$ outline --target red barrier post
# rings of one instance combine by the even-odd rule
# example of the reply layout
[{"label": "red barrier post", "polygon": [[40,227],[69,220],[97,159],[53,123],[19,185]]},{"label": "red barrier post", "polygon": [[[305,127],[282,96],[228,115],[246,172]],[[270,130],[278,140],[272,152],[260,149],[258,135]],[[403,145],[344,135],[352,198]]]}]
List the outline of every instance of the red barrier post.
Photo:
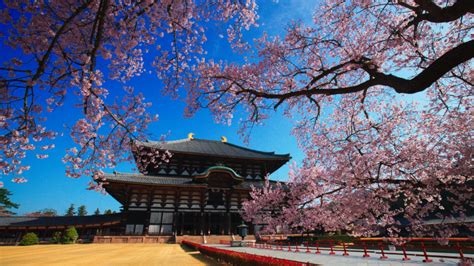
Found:
[{"label": "red barrier post", "polygon": [[288,242],[288,252],[291,252],[291,244],[292,243]]},{"label": "red barrier post", "polygon": [[342,242],[343,246],[343,250],[344,250],[343,256],[349,256],[349,255],[346,248],[345,242]]},{"label": "red barrier post", "polygon": [[379,246],[381,251],[381,255],[382,255],[380,258],[381,260],[389,258],[386,256],[385,255],[383,247],[383,243],[380,243]]},{"label": "red barrier post", "polygon": [[319,247],[319,242],[317,239],[316,244],[316,250],[315,254],[321,254]]},{"label": "red barrier post", "polygon": [[307,241],[306,249],[307,247],[306,252],[307,253],[311,253],[310,249],[309,248],[309,241]]},{"label": "red barrier post", "polygon": [[364,254],[363,255],[364,258],[369,257],[370,257],[370,256],[367,251],[367,246],[365,240],[363,243]]},{"label": "red barrier post", "polygon": [[300,251],[298,247],[299,244],[297,243],[296,242],[295,247],[296,247],[294,252],[300,252]]},{"label": "red barrier post", "polygon": [[333,249],[333,241],[332,240],[328,241],[330,242],[330,251],[329,255],[335,255],[335,253]]},{"label": "red barrier post", "polygon": [[407,257],[406,248],[405,244],[402,244],[401,248],[402,246],[403,256],[404,256],[402,260],[405,261],[411,260],[409,259],[411,258]]},{"label": "red barrier post", "polygon": [[423,252],[423,254],[425,258],[423,261],[423,262],[428,263],[428,262],[432,262],[432,260],[428,258],[428,257],[424,243],[424,241],[422,241],[421,244]]},{"label": "red barrier post", "polygon": [[461,247],[459,243],[460,242],[457,242],[457,246],[459,253],[461,261],[465,260],[464,259],[464,255]]}]

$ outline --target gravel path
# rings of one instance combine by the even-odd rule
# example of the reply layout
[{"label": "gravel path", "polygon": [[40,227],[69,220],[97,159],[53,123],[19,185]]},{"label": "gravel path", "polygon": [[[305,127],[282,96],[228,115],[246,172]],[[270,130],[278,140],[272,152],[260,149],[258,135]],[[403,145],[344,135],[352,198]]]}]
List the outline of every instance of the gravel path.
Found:
[{"label": "gravel path", "polygon": [[75,244],[71,245],[54,245],[18,246],[8,246],[0,247],[0,266],[15,265],[85,265],[89,266],[102,265],[189,265],[217,265],[216,262],[204,256],[197,251],[186,249],[177,244]]},{"label": "gravel path", "polygon": [[[306,247],[300,247],[300,252],[294,252],[294,246],[291,252],[286,251],[287,247],[283,251],[272,249],[261,249],[246,247],[230,247],[226,245],[211,245],[224,249],[253,254],[275,257],[304,262],[309,262],[322,265],[394,265],[402,265],[406,266],[411,265],[428,265],[432,266],[445,265],[457,265],[459,261],[458,259],[439,258],[432,258],[432,263],[423,263],[424,258],[421,252],[409,252],[417,255],[409,255],[410,261],[402,261],[403,256],[388,254],[388,259],[380,260],[380,251],[370,250],[368,251],[370,256],[369,258],[362,258],[362,252],[354,252],[354,250],[349,250],[349,256],[342,256],[342,251],[336,251],[336,255],[329,255],[329,250],[325,249],[321,249],[322,254],[314,254],[315,250],[311,249],[311,253],[306,253]],[[429,253],[432,254],[439,254],[448,255],[445,253]],[[449,255],[456,256],[458,254],[450,254]]]}]

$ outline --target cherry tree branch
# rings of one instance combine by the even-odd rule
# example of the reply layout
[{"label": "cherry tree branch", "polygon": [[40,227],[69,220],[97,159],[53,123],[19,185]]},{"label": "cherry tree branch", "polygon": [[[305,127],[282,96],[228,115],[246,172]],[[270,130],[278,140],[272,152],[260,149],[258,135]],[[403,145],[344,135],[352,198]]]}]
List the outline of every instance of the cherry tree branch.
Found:
[{"label": "cherry tree branch", "polygon": [[[249,94],[259,98],[274,99],[279,100],[275,107],[276,108],[284,101],[290,98],[302,96],[323,95],[337,95],[346,94],[364,91],[379,85],[391,87],[398,93],[405,94],[414,94],[425,90],[451,70],[457,66],[468,61],[474,57],[474,39],[461,44],[447,52],[434,61],[427,67],[413,78],[409,79],[390,74],[382,73],[370,67],[366,67],[366,63],[358,62],[364,65],[364,70],[370,75],[370,79],[356,85],[345,87],[338,87],[327,89],[323,89],[316,87],[312,87],[316,80],[342,67],[347,64],[357,62],[349,62],[327,70],[313,79],[304,89],[285,93],[273,93],[247,88],[240,82],[234,81],[238,88],[235,94]],[[215,76],[212,78],[228,79],[228,77],[222,76]]]}]

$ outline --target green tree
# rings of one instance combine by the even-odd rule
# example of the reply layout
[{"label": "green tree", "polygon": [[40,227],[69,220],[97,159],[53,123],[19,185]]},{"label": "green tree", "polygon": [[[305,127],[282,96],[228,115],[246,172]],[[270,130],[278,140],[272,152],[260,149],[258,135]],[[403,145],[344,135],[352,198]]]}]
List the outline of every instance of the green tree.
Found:
[{"label": "green tree", "polygon": [[112,214],[112,211],[109,209],[108,209],[104,211],[104,214]]},{"label": "green tree", "polygon": [[83,216],[87,215],[87,213],[86,206],[84,205],[80,205],[82,206],[79,206],[77,214],[79,216]]},{"label": "green tree", "polygon": [[57,216],[57,211],[55,209],[49,208],[44,208],[46,209],[42,209],[40,212],[45,216]]},{"label": "green tree", "polygon": [[51,240],[51,243],[58,244],[60,244],[62,240],[62,233],[58,231],[59,232],[54,232]]},{"label": "green tree", "polygon": [[38,236],[34,233],[26,233],[22,238],[22,239],[19,244],[23,246],[31,245],[35,245],[39,243],[39,241]]},{"label": "green tree", "polygon": [[61,243],[66,244],[71,244],[76,242],[78,238],[78,234],[75,228],[76,227],[68,227],[65,231],[62,237]]},{"label": "green tree", "polygon": [[0,216],[8,216],[16,214],[9,209],[13,209],[11,208],[17,209],[19,206],[19,204],[14,203],[10,200],[9,196],[11,196],[12,195],[10,191],[9,191],[5,188],[0,188]]},{"label": "green tree", "polygon": [[69,205],[71,206],[66,210],[66,212],[65,216],[74,216],[76,212],[75,213],[75,209],[74,204]]},{"label": "green tree", "polygon": [[100,215],[100,211],[99,208],[97,208],[94,213],[94,215]]}]

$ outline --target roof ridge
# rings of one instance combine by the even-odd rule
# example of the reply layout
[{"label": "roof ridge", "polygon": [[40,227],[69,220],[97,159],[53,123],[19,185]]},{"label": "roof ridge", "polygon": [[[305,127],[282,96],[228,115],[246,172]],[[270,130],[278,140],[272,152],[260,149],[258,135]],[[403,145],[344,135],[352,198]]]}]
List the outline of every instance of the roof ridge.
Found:
[{"label": "roof ridge", "polygon": [[[161,141],[147,140],[146,142],[153,144],[159,144],[180,143],[188,141],[190,141],[190,139],[178,139],[176,140],[165,141]],[[141,143],[144,143],[142,140]]]},{"label": "roof ridge", "polygon": [[278,154],[273,151],[261,151],[254,149],[227,142],[223,142],[218,140],[212,140],[206,139],[195,138],[191,139],[181,139],[169,141],[156,141],[148,140],[145,142],[139,142],[144,144],[147,143],[153,145],[157,145],[161,144],[164,145],[169,144],[173,144],[187,142],[196,141],[213,143],[217,143],[227,145],[236,148],[252,152],[259,154],[268,155],[279,157],[289,157],[290,155],[289,153],[283,154]]}]

